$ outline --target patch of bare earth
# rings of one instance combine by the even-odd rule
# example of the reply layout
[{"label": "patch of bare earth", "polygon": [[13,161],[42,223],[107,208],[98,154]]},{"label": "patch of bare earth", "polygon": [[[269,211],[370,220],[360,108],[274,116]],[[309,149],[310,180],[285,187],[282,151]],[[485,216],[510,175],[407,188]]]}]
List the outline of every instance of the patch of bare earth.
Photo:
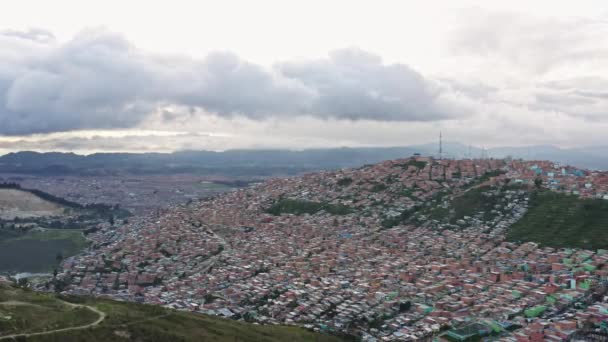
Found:
[{"label": "patch of bare earth", "polygon": [[55,216],[63,215],[63,208],[56,204],[45,200],[35,195],[28,192],[14,189],[0,189],[0,218],[12,220],[17,217],[21,218]]}]

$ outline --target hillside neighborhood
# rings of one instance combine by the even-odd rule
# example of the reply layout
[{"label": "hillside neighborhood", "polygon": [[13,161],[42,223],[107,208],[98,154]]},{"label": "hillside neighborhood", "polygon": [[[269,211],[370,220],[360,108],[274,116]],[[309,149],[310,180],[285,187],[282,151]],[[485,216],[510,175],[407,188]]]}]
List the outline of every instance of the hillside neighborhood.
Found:
[{"label": "hillside neighborhood", "polygon": [[[133,217],[127,222],[105,223],[86,237],[94,242],[85,252],[65,260],[56,276],[43,290],[140,302],[265,324],[299,325],[319,332],[357,336],[365,341],[396,341],[423,340],[433,337],[457,342],[489,334],[502,341],[560,341],[605,332],[608,317],[607,276],[608,249],[596,248],[556,248],[537,241],[514,241],[506,238],[510,227],[527,214],[533,191],[551,191],[583,199],[608,200],[608,173],[585,170],[544,161],[481,159],[455,160],[416,156],[357,168],[314,173],[288,178],[275,178],[250,187],[227,192],[206,200],[173,206],[150,215]],[[477,193],[493,206],[461,215],[454,201],[463,196]]]}]

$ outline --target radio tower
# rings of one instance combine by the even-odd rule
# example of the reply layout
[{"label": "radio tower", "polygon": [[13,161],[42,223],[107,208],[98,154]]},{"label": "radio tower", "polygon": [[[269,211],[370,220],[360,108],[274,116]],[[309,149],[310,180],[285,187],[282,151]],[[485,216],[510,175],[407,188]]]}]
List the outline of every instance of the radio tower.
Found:
[{"label": "radio tower", "polygon": [[439,139],[439,159],[442,160],[442,133],[440,130]]}]

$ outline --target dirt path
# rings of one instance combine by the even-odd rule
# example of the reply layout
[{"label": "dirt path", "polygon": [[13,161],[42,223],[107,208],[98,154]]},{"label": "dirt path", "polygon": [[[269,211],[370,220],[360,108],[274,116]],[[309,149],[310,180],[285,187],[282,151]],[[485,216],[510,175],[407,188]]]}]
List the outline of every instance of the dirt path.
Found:
[{"label": "dirt path", "polygon": [[[106,314],[96,308],[91,306],[75,304],[63,301],[60,301],[64,304],[70,307],[75,308],[85,308],[90,310],[94,312],[100,316],[96,321],[85,325],[75,327],[71,327],[65,328],[42,332],[32,333],[16,334],[4,336],[0,336],[0,340],[4,340],[15,339],[21,337],[26,337],[36,336],[47,335],[55,333],[87,329],[99,325],[106,318]],[[4,302],[0,303],[0,304],[11,305],[34,305],[29,303],[14,301]]]},{"label": "dirt path", "polygon": [[40,307],[40,305],[30,303],[19,301],[12,300],[10,301],[0,302],[0,305],[13,306],[35,306]]}]

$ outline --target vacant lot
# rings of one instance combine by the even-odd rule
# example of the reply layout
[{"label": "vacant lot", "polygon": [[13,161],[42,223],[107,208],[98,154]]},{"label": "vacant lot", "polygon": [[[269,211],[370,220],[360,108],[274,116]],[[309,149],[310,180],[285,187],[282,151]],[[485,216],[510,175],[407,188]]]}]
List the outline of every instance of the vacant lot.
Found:
[{"label": "vacant lot", "polygon": [[63,207],[40,198],[28,192],[14,189],[0,189],[0,219],[6,219],[11,220],[16,217],[25,218],[34,217],[55,216],[63,214]]}]

